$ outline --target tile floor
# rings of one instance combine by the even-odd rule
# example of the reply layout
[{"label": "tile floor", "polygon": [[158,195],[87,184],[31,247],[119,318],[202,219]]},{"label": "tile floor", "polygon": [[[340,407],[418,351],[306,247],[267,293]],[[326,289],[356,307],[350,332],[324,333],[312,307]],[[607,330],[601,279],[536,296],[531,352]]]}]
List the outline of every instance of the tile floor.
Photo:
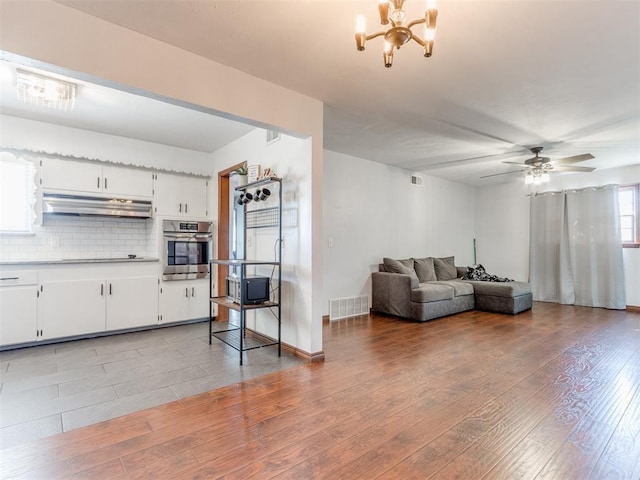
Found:
[{"label": "tile floor", "polygon": [[200,393],[283,369],[300,365],[304,361],[283,351],[281,357],[277,357],[277,347],[267,347],[246,352],[243,366],[239,366],[239,353],[219,340],[213,339],[212,345],[208,345],[208,322],[39,346],[0,352],[0,448],[63,432]]}]

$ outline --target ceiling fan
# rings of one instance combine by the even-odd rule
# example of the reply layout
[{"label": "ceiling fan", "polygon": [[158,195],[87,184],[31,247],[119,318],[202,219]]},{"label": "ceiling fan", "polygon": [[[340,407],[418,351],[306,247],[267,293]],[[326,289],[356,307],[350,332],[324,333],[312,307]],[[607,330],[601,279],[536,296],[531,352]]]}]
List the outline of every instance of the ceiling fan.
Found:
[{"label": "ceiling fan", "polygon": [[518,170],[483,176],[479,178],[485,178],[527,171],[527,177],[535,178],[539,178],[543,175],[547,175],[551,172],[592,172],[596,168],[589,167],[577,166],[573,164],[595,158],[592,154],[588,153],[561,158],[552,161],[547,157],[539,156],[544,147],[538,146],[529,149],[535,156],[524,161],[525,162],[503,161],[502,163],[518,165],[526,167]]}]

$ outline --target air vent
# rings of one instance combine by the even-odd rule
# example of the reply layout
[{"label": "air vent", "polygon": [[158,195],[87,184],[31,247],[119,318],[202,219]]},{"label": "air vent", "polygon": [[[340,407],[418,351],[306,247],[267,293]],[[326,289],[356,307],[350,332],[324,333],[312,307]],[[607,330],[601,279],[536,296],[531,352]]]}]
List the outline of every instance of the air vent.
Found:
[{"label": "air vent", "polygon": [[355,316],[368,314],[369,312],[368,296],[360,296],[356,297],[348,297],[329,300],[330,305],[329,320],[336,320]]},{"label": "air vent", "polygon": [[279,140],[281,135],[280,132],[272,130],[268,130],[267,129],[266,134],[267,145],[275,142]]},{"label": "air vent", "polygon": [[423,177],[419,175],[415,174],[412,174],[411,177],[411,184],[415,186],[422,186],[423,184]]}]

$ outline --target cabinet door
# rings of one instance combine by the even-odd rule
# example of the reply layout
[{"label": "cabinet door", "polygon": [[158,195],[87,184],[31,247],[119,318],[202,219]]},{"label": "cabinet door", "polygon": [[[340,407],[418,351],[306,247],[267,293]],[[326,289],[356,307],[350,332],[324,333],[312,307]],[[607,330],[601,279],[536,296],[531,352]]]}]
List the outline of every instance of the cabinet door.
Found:
[{"label": "cabinet door", "polygon": [[113,166],[102,166],[102,172],[104,183],[104,192],[116,195],[143,197],[153,197],[153,174],[149,171],[139,169]]},{"label": "cabinet door", "polygon": [[76,280],[72,281],[61,281],[43,282],[40,298],[40,306],[38,310],[40,326],[43,331],[43,338],[48,339],[99,332],[105,331],[105,283],[101,280]]},{"label": "cabinet door", "polygon": [[37,295],[38,285],[30,285],[26,286],[6,287],[0,288],[0,345],[9,345],[27,342],[31,342],[37,340],[37,308],[38,304]]},{"label": "cabinet door", "polygon": [[160,288],[160,302],[159,300],[160,309],[161,323],[167,323],[181,321],[189,318],[190,282],[182,281],[171,281],[167,282],[162,282]]},{"label": "cabinet door", "polygon": [[110,279],[106,280],[106,330],[116,330],[156,324],[158,320],[158,279],[154,276],[142,277]]},{"label": "cabinet door", "polygon": [[203,279],[190,282],[189,295],[190,293],[189,304],[189,319],[204,318],[208,318],[209,314],[209,304],[210,300],[209,293],[209,279]]},{"label": "cabinet door", "polygon": [[186,216],[199,218],[202,217],[207,217],[208,209],[207,196],[208,183],[206,179],[194,177],[183,177],[183,194],[182,198],[184,206],[183,208],[183,212]]},{"label": "cabinet door", "polygon": [[156,175],[154,193],[154,204],[155,208],[154,212],[158,215],[168,215],[175,216],[182,215],[183,203],[181,196],[182,194],[182,176],[159,173]]},{"label": "cabinet door", "polygon": [[72,161],[55,159],[43,159],[41,176],[43,189],[96,193],[102,191],[102,167],[98,164]]}]

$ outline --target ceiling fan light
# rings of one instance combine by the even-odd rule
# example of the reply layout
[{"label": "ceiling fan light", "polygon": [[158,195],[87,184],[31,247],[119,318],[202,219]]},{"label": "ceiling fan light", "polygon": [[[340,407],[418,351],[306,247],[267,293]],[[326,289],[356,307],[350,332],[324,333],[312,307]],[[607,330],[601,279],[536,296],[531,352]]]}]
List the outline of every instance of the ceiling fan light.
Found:
[{"label": "ceiling fan light", "polygon": [[548,173],[543,173],[540,177],[541,183],[548,183],[550,180],[550,174]]},{"label": "ceiling fan light", "polygon": [[530,185],[534,183],[534,180],[533,175],[532,175],[529,173],[527,173],[525,177],[525,183],[526,185]]}]

